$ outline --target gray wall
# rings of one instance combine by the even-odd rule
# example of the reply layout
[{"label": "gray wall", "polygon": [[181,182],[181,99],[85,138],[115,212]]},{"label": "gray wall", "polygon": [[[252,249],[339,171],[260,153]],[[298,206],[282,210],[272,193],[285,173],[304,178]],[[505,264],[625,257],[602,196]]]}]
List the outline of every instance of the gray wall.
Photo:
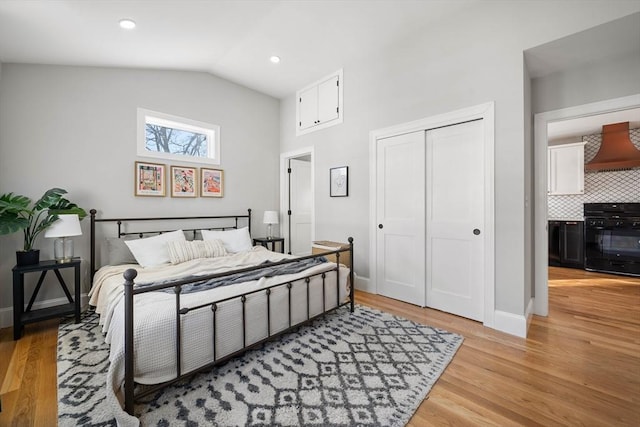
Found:
[{"label": "gray wall", "polygon": [[606,59],[607,61],[599,62],[533,79],[532,83],[533,93],[532,101],[534,114],[591,103],[604,100],[617,98],[640,93],[640,56],[623,56]]},{"label": "gray wall", "polygon": [[525,231],[524,241],[525,273],[524,278],[525,282],[524,293],[524,304],[525,310],[535,293],[534,270],[533,231],[534,223],[533,219],[534,215],[533,192],[533,162],[530,160],[533,159],[533,116],[531,110],[531,96],[532,98],[531,78],[525,64],[524,71],[524,82],[523,86],[524,100],[524,114],[523,118],[524,128],[525,160],[524,165],[524,177],[525,181],[524,190],[524,197]]},{"label": "gray wall", "polygon": [[[38,199],[46,189],[56,186],[68,190],[70,199],[87,209],[96,207],[102,216],[154,216],[224,214],[244,213],[248,207],[254,209],[254,229],[259,235],[265,232],[261,223],[262,211],[278,207],[279,115],[279,100],[205,73],[104,68],[3,64],[0,86],[0,193],[16,192]],[[144,108],[221,125],[221,168],[225,172],[224,198],[178,199],[134,196],[134,161],[145,160],[161,163],[200,166],[206,165],[138,158],[136,154],[136,107]],[[0,237],[0,308],[11,306],[11,268],[15,263],[15,251],[22,247],[22,235],[17,233]],[[84,236],[75,238],[77,254],[89,260],[89,222],[82,223]],[[40,237],[36,244],[45,259],[52,257],[52,241]],[[53,283],[42,288],[40,300],[63,296]],[[83,267],[84,291],[88,289],[88,261]]]},{"label": "gray wall", "polygon": [[[531,104],[524,98],[525,79],[522,51],[637,11],[639,6],[631,2],[596,1],[592,2],[520,1],[483,3],[436,25],[426,27],[418,33],[372,58],[344,63],[344,124],[298,137],[295,136],[295,98],[294,94],[281,101],[281,152],[290,151],[309,146],[315,148],[316,239],[342,240],[351,235],[355,237],[355,270],[360,276],[369,277],[369,131],[495,100],[495,142],[496,310],[523,315],[531,293],[531,267],[524,267],[532,262],[531,252],[524,249],[531,246],[531,212],[525,215],[524,198],[531,189],[532,170],[524,165],[531,162],[531,142],[525,143],[525,132],[530,133],[530,124],[524,126],[525,104]],[[328,192],[329,167],[349,165],[350,183],[349,198],[330,198]],[[318,78],[336,70],[318,68]]]}]

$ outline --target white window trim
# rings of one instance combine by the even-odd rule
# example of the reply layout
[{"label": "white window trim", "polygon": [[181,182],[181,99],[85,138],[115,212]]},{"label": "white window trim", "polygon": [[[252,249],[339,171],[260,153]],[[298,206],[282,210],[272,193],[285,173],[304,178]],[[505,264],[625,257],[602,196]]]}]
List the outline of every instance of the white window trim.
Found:
[{"label": "white window trim", "polygon": [[[142,108],[137,108],[137,155],[143,157],[147,157],[195,163],[202,163],[216,165],[220,165],[220,126],[185,118]],[[209,146],[208,152],[211,157],[200,157],[185,155],[151,151],[146,149],[146,126],[147,122],[186,131],[206,134],[210,144],[213,144],[213,148]]]}]

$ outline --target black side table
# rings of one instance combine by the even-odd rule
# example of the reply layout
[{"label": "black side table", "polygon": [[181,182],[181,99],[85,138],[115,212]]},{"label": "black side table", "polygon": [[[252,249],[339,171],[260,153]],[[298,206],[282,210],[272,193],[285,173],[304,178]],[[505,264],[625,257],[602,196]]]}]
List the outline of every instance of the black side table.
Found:
[{"label": "black side table", "polygon": [[269,238],[265,237],[258,237],[253,239],[253,246],[259,244],[268,249],[275,252],[275,243],[279,243],[280,252],[284,254],[284,238],[278,237],[273,237]]},{"label": "black side table", "polygon": [[[81,258],[74,258],[73,260],[63,263],[59,263],[53,260],[42,261],[37,264],[24,266],[16,266],[12,269],[13,273],[13,311],[14,321],[13,325],[14,335],[14,341],[21,338],[24,324],[59,317],[71,314],[75,314],[75,322],[79,324],[81,315],[80,284],[80,274]],[[62,289],[70,303],[36,310],[31,310],[33,304],[42,285],[47,272],[51,270],[54,272]],[[28,304],[26,309],[24,309],[24,279],[25,273],[40,272],[40,277]],[[74,282],[75,298],[72,297],[59,270],[74,267]]]}]

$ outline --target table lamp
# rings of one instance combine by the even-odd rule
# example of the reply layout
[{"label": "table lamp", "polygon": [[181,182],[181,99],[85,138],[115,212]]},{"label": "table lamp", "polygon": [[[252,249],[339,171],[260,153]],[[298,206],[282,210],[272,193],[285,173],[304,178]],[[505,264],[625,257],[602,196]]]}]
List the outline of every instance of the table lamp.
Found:
[{"label": "table lamp", "polygon": [[267,238],[270,239],[273,237],[272,230],[272,224],[277,224],[279,223],[278,212],[276,211],[265,211],[264,213],[263,222],[268,225],[268,231]]},{"label": "table lamp", "polygon": [[73,240],[69,237],[74,236],[82,235],[78,214],[60,214],[57,219],[45,232],[45,238],[57,238],[54,242],[54,257],[57,262],[62,263],[71,261],[74,255],[73,244]]}]

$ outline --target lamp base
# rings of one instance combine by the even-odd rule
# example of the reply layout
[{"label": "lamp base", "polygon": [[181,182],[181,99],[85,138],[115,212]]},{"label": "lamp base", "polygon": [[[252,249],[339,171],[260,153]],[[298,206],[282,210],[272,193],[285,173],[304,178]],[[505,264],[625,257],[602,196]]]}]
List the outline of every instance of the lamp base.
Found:
[{"label": "lamp base", "polygon": [[54,244],[54,258],[56,262],[61,263],[71,262],[74,256],[73,240],[68,237],[61,237],[55,239]]}]

